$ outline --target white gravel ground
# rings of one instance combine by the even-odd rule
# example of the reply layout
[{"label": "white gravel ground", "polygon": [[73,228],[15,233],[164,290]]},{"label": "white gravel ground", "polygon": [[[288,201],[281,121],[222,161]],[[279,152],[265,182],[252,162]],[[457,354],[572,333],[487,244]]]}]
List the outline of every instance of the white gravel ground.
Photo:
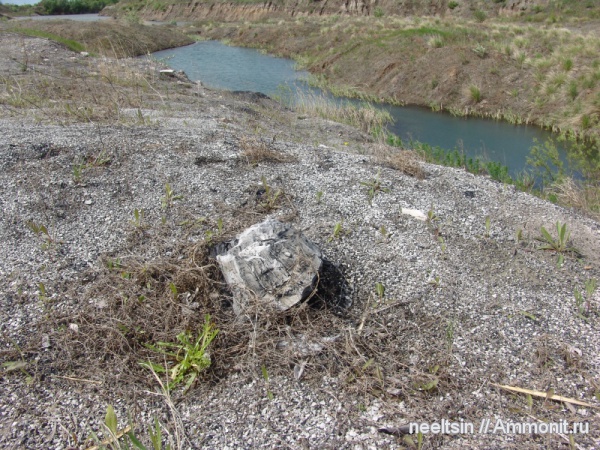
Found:
[{"label": "white gravel ground", "polygon": [[[0,372],[0,447],[5,448],[85,448],[90,431],[100,432],[107,404],[113,404],[124,427],[129,413],[143,431],[157,415],[176,441],[180,430],[180,448],[411,448],[403,437],[382,432],[412,422],[474,422],[476,432],[482,420],[536,423],[542,421],[589,422],[589,433],[573,435],[575,448],[600,448],[600,327],[597,292],[591,301],[593,311],[585,320],[577,315],[573,292],[590,279],[600,280],[600,224],[502,184],[455,169],[424,165],[427,177],[421,181],[380,165],[369,155],[376,146],[354,129],[318,119],[303,119],[264,98],[213,92],[194,85],[168,107],[141,111],[152,123],[79,124],[61,125],[36,121],[34,115],[0,108],[0,362],[15,361],[20,347],[30,379],[22,371]],[[166,223],[173,245],[186,239],[192,244],[203,239],[202,233],[184,233],[176,223],[200,217],[234,220],[260,187],[262,175],[288,198],[272,216],[286,216],[322,249],[328,259],[341,265],[356,291],[353,308],[373,308],[365,317],[360,334],[385,354],[391,334],[399,344],[395,373],[383,373],[383,389],[358,389],[346,373],[330,373],[307,356],[304,379],[295,380],[292,368],[275,368],[268,382],[262,377],[260,363],[210,385],[199,384],[169,409],[165,399],[148,388],[148,380],[124,396],[110,373],[83,380],[75,373],[51,373],[45,370],[45,354],[54,342],[29,342],[37,325],[50,315],[73,312],[94,298],[85,288],[85,274],[102,266],[101,256],[131,255],[133,209],[143,210],[145,223],[160,228],[165,183],[184,198],[176,202]],[[567,433],[497,433],[425,435],[423,448],[569,448]],[[537,250],[541,225],[554,232],[555,222],[567,223],[574,243],[584,258],[566,257],[563,267],[556,266],[556,254]],[[272,149],[294,158],[288,162],[248,165],[241,153],[242,136],[265,141]],[[512,394],[495,387],[494,383],[554,393],[595,405],[586,407]],[[73,165],[83,157],[104,152],[111,164],[86,169],[79,184],[74,181]],[[434,212],[437,220],[428,223],[401,212],[402,207]],[[365,183],[379,174],[384,189],[369,202]],[[55,243],[45,250],[43,233],[37,237],[26,224],[44,224]],[[357,368],[373,358],[385,368],[393,363],[356,349]],[[414,382],[418,378],[432,379],[439,375],[439,388],[426,392]],[[341,333],[350,345],[361,323],[349,321]],[[371,305],[376,281],[385,285],[385,301]],[[144,246],[145,258],[159,257],[166,246]],[[337,222],[347,233],[331,237]],[[122,110],[123,117],[136,117],[137,110]],[[46,299],[39,296],[42,282]]]}]

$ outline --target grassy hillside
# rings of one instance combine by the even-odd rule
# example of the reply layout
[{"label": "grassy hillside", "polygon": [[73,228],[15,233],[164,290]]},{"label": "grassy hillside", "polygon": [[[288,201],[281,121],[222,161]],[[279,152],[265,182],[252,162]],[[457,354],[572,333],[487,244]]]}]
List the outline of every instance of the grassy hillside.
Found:
[{"label": "grassy hillside", "polygon": [[335,14],[345,14],[380,17],[392,15],[407,16],[424,15],[444,17],[457,17],[480,21],[496,17],[520,18],[534,22],[549,20],[555,22],[581,18],[600,19],[600,4],[593,0],[380,0],[376,2],[346,2],[342,1],[328,2],[318,2],[307,0],[292,1],[288,0],[276,0],[267,2],[262,0],[217,0],[209,2],[196,0],[183,2],[179,0],[121,0],[112,11],[137,11],[146,16],[169,18],[202,18],[208,16],[221,19],[235,20],[242,18],[273,17],[274,15],[282,17],[311,15],[316,16]]}]

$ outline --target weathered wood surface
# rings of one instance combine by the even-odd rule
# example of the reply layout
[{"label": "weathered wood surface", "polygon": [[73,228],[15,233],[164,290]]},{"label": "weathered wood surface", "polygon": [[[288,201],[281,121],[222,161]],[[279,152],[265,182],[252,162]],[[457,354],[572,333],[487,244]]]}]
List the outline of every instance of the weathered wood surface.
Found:
[{"label": "weathered wood surface", "polygon": [[216,257],[225,278],[234,296],[234,311],[239,315],[244,313],[246,309],[256,304],[268,305],[280,310],[285,310],[307,298],[315,288],[322,262],[320,250],[301,233],[288,224],[282,223],[274,219],[268,219],[263,222],[252,226],[239,235],[226,253]]}]

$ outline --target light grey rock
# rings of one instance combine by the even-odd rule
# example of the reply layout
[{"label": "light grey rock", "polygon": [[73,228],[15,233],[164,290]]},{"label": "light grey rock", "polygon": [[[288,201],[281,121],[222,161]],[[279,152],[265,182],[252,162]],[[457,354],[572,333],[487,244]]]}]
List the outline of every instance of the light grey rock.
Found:
[{"label": "light grey rock", "polygon": [[286,310],[309,296],[315,287],[318,273],[322,264],[321,251],[301,233],[288,224],[285,224],[273,219],[268,219],[263,222],[252,226],[239,235],[226,253],[216,256],[225,279],[234,294],[234,311],[240,316],[245,310],[255,304],[271,306],[280,310]]}]

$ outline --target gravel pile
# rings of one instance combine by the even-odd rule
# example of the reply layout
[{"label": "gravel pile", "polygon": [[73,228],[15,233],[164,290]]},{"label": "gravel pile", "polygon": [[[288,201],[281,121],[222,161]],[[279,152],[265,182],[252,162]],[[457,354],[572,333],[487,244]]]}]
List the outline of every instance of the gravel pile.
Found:
[{"label": "gravel pile", "polygon": [[[22,370],[0,371],[0,445],[4,448],[87,448],[91,431],[101,434],[107,404],[113,404],[123,427],[130,414],[142,439],[156,416],[180,448],[400,448],[411,444],[394,430],[408,422],[472,421],[477,432],[480,421],[589,423],[589,433],[573,435],[576,448],[599,448],[600,342],[597,290],[590,298],[591,313],[581,318],[573,295],[590,279],[600,280],[600,224],[502,184],[458,170],[423,164],[427,177],[419,180],[383,165],[372,155],[379,146],[355,130],[324,120],[300,117],[259,95],[215,92],[184,81],[160,81],[154,86],[165,94],[156,108],[122,108],[119,122],[57,124],[40,117],[36,108],[0,108],[0,362],[23,362]],[[77,313],[103,294],[88,289],[110,258],[143,257],[147,262],[175,254],[178,246],[195,245],[207,238],[206,227],[188,228],[183,223],[244,224],[259,223],[266,215],[290,222],[321,248],[326,258],[340,267],[353,289],[354,301],[338,330],[325,330],[322,337],[341,336],[340,344],[355,362],[335,371],[315,355],[299,356],[287,366],[273,367],[258,357],[254,364],[224,373],[220,380],[196,384],[185,396],[173,392],[174,404],[158,393],[151,377],[133,385],[105,372],[92,377],[83,369],[64,372],[51,369],[56,354],[54,333],[83,333]],[[423,448],[567,448],[569,434],[495,433],[481,434],[425,434]],[[541,225],[555,235],[555,222],[566,223],[581,259],[567,253],[560,268],[555,253],[538,250]],[[493,383],[553,393],[595,405],[587,407],[505,392]],[[54,67],[73,57],[67,51],[42,40],[31,40],[37,49],[55,52]],[[281,197],[271,210],[256,208],[264,194],[264,181]],[[284,157],[282,162],[248,158],[249,151],[266,148]],[[72,318],[56,330],[39,334],[47,320],[59,315]],[[164,208],[167,183],[178,197]],[[402,209],[420,210],[430,220],[422,221]],[[150,230],[140,241],[136,220]],[[376,282],[385,287],[384,296],[376,294]],[[145,123],[135,123],[141,113]]]}]

